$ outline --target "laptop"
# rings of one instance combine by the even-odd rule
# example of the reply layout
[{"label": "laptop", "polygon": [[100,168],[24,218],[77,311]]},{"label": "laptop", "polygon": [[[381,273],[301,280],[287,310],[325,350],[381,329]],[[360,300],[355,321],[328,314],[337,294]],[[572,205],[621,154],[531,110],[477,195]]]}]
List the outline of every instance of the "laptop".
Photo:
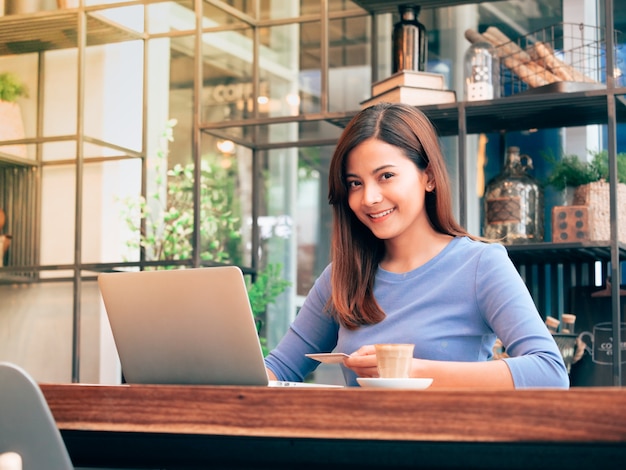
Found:
[{"label": "laptop", "polygon": [[332,387],[332,385],[277,381],[270,381],[265,366],[261,347],[242,271],[234,266],[171,270],[104,273],[98,276],[98,283],[120,360],[125,381],[130,384],[235,385],[242,386],[319,386]]}]

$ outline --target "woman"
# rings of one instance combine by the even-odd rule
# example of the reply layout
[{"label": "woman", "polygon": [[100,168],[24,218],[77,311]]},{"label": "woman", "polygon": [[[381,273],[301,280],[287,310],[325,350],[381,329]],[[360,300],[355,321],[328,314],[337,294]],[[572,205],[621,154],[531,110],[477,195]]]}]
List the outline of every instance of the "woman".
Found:
[{"label": "woman", "polygon": [[[317,279],[297,317],[280,343],[265,360],[270,377],[282,380],[301,380],[318,365],[304,354],[334,350],[351,354],[341,365],[347,385],[357,385],[356,377],[377,377],[375,343],[411,343],[415,345],[411,377],[433,377],[432,388],[462,388],[505,389],[539,387],[568,388],[569,380],[560,352],[539,314],[526,287],[502,246],[488,243],[470,235],[453,218],[449,179],[435,130],[425,116],[413,106],[383,103],[363,110],[355,116],[344,130],[331,161],[329,181],[329,201],[333,208],[332,262]],[[496,337],[506,346],[508,358],[491,360]]]}]

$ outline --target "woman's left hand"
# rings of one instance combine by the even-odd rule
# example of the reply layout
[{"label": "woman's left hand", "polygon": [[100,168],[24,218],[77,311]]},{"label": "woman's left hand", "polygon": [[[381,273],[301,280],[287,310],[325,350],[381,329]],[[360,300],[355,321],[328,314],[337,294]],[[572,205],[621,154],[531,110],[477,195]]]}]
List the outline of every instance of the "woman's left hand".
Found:
[{"label": "woman's left hand", "polygon": [[356,351],[352,353],[349,357],[344,359],[344,365],[354,371],[358,377],[374,378],[379,376],[377,366],[376,350],[374,345],[366,345],[361,347]]}]

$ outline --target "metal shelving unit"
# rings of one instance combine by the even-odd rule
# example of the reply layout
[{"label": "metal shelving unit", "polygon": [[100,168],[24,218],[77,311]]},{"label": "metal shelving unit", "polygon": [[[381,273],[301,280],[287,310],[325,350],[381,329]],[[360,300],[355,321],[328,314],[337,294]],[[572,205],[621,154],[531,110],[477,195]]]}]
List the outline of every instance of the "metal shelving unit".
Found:
[{"label": "metal shelving unit", "polygon": [[[596,262],[601,262],[605,280],[611,278],[615,287],[621,284],[620,262],[626,258],[625,244],[619,242],[617,219],[617,198],[616,127],[618,122],[626,122],[626,88],[616,88],[613,76],[614,54],[606,54],[605,68],[607,79],[606,87],[566,93],[522,93],[494,100],[478,102],[461,102],[450,105],[425,106],[421,108],[432,121],[442,136],[457,135],[459,140],[458,171],[460,182],[460,221],[464,225],[467,219],[465,200],[466,194],[466,137],[471,134],[536,129],[544,129],[599,124],[607,125],[610,178],[610,203],[611,241],[586,244],[563,244],[543,243],[507,246],[510,255],[528,286],[540,310],[545,314],[554,311],[561,315],[565,301],[564,291],[580,283],[587,286],[592,281]],[[622,315],[619,287],[610,291],[612,316],[613,344],[622,345],[621,330]],[[606,51],[615,51],[614,10],[614,0],[604,0]],[[386,2],[367,0],[354,0],[373,15],[395,11],[403,1]],[[434,2],[428,1],[419,2],[423,8],[481,2],[452,1]],[[613,360],[613,385],[622,385],[621,360]],[[347,117],[331,121],[343,126],[350,119]]]},{"label": "metal shelving unit", "polygon": [[[21,192],[6,200],[8,213],[25,214],[20,224],[27,225],[22,231],[24,257],[19,255],[16,265],[4,267],[0,270],[0,282],[5,284],[39,282],[41,271],[65,270],[72,273],[71,277],[61,279],[73,282],[72,339],[72,381],[79,381],[81,306],[81,286],[84,279],[85,266],[81,261],[82,219],[84,194],[83,187],[84,164],[122,158],[143,158],[143,152],[127,148],[86,135],[84,130],[85,96],[85,53],[87,47],[145,39],[147,35],[129,29],[100,15],[97,8],[81,7],[72,9],[48,11],[0,17],[0,56],[38,53],[38,90],[30,90],[37,98],[36,135],[13,143],[35,146],[34,159],[26,159],[0,152],[0,170],[4,169],[8,177],[4,180],[13,193]],[[75,210],[76,214],[74,239],[76,244],[74,263],[63,266],[40,266],[39,258],[42,181],[42,166],[56,164],[75,164],[76,188]],[[44,109],[42,95],[42,89],[45,76],[43,56],[46,52],[73,48],[77,53],[77,81],[76,133],[68,135],[43,136],[42,126]],[[45,162],[42,157],[42,144],[72,141],[75,145],[75,155],[63,161]],[[85,156],[85,145],[92,145],[115,152],[118,156]],[[29,177],[20,177],[26,171]]]}]

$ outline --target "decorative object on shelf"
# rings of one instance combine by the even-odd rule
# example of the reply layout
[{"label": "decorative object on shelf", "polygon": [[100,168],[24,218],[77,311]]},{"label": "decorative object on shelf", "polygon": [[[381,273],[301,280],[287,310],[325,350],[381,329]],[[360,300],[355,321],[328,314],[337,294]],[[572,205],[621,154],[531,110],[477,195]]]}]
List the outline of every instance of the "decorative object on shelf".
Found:
[{"label": "decorative object on shelf", "polygon": [[4,259],[9,247],[11,243],[11,239],[12,239],[11,235],[2,234],[6,220],[6,215],[3,209],[0,208],[0,267],[4,266]]},{"label": "decorative object on shelf", "polygon": [[439,104],[452,103],[456,102],[456,95],[455,91],[446,89],[445,78],[442,74],[418,71],[406,70],[402,70],[372,84],[372,97],[360,103],[362,108],[368,107],[380,102],[386,102],[403,103],[418,106],[423,106],[435,104]]},{"label": "decorative object on shelf", "polygon": [[571,373],[571,368],[573,364],[579,361],[582,354],[580,351],[585,349],[584,347],[576,334],[560,333],[553,333],[553,337],[558,347],[564,361],[568,374]]},{"label": "decorative object on shelf", "polygon": [[18,14],[27,14],[56,9],[56,0],[5,0],[5,12],[7,15]]},{"label": "decorative object on shelf", "polygon": [[549,316],[545,318],[545,323],[548,329],[552,334],[557,333],[559,328],[560,322],[560,320],[554,317],[550,316]]},{"label": "decorative object on shelf", "polygon": [[[589,239],[596,241],[611,241],[610,204],[610,184],[603,180],[598,181],[577,187],[574,194],[574,205],[584,206],[588,208],[589,214]],[[620,182],[617,187],[618,195],[618,202],[617,206],[618,216],[618,237],[621,242],[626,242],[626,185]]]},{"label": "decorative object on shelf", "polygon": [[559,23],[512,40],[495,26],[490,26],[482,34],[469,28],[465,33],[465,37],[473,44],[487,42],[494,46],[496,54],[502,64],[500,81],[503,95],[509,95],[533,89],[537,92],[571,92],[605,87],[599,81],[603,60],[604,48],[604,32],[602,28],[580,24],[566,23]]},{"label": "decorative object on shelf", "polygon": [[[573,194],[572,202],[563,206],[555,206],[552,210],[553,242],[610,241],[611,237],[610,228],[610,184],[605,180],[609,178],[608,169],[608,155],[607,151],[595,152],[589,162],[583,161],[575,155],[566,155],[557,161],[553,161],[552,172],[545,182],[559,190],[569,189]],[[618,229],[620,242],[626,242],[626,153],[617,154],[618,180],[617,192],[618,196]]]},{"label": "decorative object on shelf", "polygon": [[464,57],[464,76],[465,82],[464,93],[464,100],[469,101],[489,100],[500,97],[500,70],[499,61],[494,46],[488,42],[484,41],[476,41],[471,44],[467,50]]},{"label": "decorative object on shelf", "polygon": [[[612,308],[612,297],[614,288],[619,291],[619,311],[623,312],[626,307],[626,289],[622,286],[612,285],[611,278],[607,276],[602,287],[590,286],[573,286],[571,292],[570,312],[576,315],[576,326],[577,348],[570,375],[572,386],[612,386],[617,384],[626,385],[626,378],[622,373],[621,380],[616,383],[613,374],[613,363],[614,355],[619,348],[621,355],[622,369],[626,360],[626,326],[623,317],[621,323],[621,348],[616,347],[613,343],[615,328],[620,327],[617,323],[613,325]],[[561,314],[562,320],[565,314]]]},{"label": "decorative object on shelf", "polygon": [[456,103],[456,92],[453,90],[440,90],[424,88],[403,86],[398,86],[387,91],[363,101],[360,104],[362,109],[366,108],[380,102],[402,103],[417,106],[424,106],[437,104]]},{"label": "decorative object on shelf", "polygon": [[561,332],[567,334],[575,334],[575,329],[576,315],[568,313],[562,313],[561,317],[562,323]]},{"label": "decorative object on shelf", "polygon": [[[580,333],[579,337],[585,345],[586,352],[590,354],[594,363],[612,367],[614,350],[619,348],[614,348],[613,339],[613,326],[611,322],[602,322],[594,325],[592,331],[585,331]],[[626,350],[626,341],[621,341],[620,354],[622,364],[626,362],[626,357],[623,352]],[[621,337],[626,339],[626,323],[621,323]]]},{"label": "decorative object on shelf", "polygon": [[[25,135],[21,109],[17,102],[17,98],[28,96],[27,87],[12,73],[0,73],[0,142],[8,140],[16,140],[23,139]],[[22,144],[20,145],[0,145],[0,153],[4,153],[26,158],[26,146]]]},{"label": "decorative object on shelf", "polygon": [[385,78],[373,83],[371,87],[371,94],[373,97],[388,91],[399,86],[409,87],[434,90],[446,90],[445,78],[443,74],[438,73],[404,70],[395,73]]},{"label": "decorative object on shelf", "polygon": [[552,241],[555,243],[565,243],[580,242],[590,240],[589,221],[589,215],[588,208],[584,206],[571,206],[554,206],[552,209]]},{"label": "decorative object on shelf", "polygon": [[537,242],[543,241],[543,193],[537,181],[527,172],[532,168],[532,159],[527,155],[520,155],[520,147],[509,147],[506,153],[503,171],[488,183],[484,195],[484,211],[485,215],[484,232],[485,237],[498,240],[506,244]]},{"label": "decorative object on shelf", "polygon": [[57,0],[57,5],[59,9],[67,9],[78,8],[80,3],[80,0]]},{"label": "decorative object on shelf", "polygon": [[567,369],[570,374],[572,365],[581,359],[585,347],[584,343],[578,339],[578,335],[574,334],[574,327],[576,315],[567,313],[563,313],[560,320],[550,316],[546,317],[545,323],[552,335],[560,351]]},{"label": "decorative object on shelf", "polygon": [[[564,155],[558,160],[551,156],[544,157],[552,166],[550,174],[545,182],[558,190],[562,190],[568,187],[576,187],[593,182],[609,179],[608,158],[608,152],[604,150],[597,152],[590,152],[591,158],[589,161],[584,161],[576,155]],[[617,178],[619,182],[626,184],[626,153],[617,153]]]},{"label": "decorative object on shelf", "polygon": [[425,26],[417,20],[421,8],[417,4],[404,4],[398,6],[400,16],[400,20],[394,25],[392,36],[393,49],[392,53],[393,59],[392,74],[403,70],[426,71],[427,49],[427,34]]}]

